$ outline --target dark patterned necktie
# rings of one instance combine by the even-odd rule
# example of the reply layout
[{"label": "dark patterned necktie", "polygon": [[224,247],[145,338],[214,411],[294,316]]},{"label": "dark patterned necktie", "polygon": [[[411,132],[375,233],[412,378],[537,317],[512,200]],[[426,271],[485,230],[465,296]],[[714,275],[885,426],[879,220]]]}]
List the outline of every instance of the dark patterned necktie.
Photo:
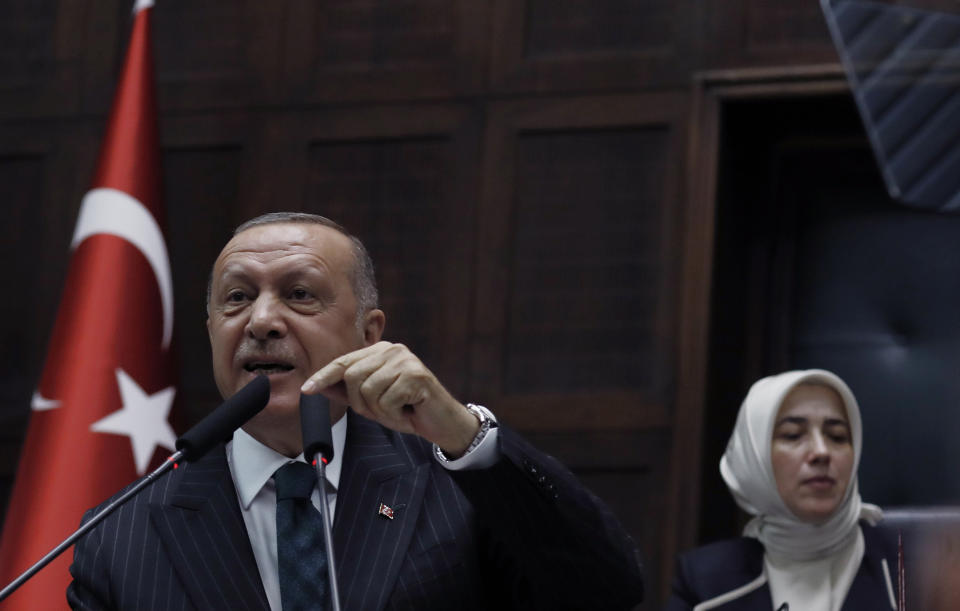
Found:
[{"label": "dark patterned necktie", "polygon": [[279,579],[282,607],[282,611],[325,611],[328,607],[329,585],[328,570],[321,516],[309,499],[317,479],[315,471],[307,463],[293,462],[285,465],[276,471],[273,476],[276,488],[277,504],[276,518]]}]

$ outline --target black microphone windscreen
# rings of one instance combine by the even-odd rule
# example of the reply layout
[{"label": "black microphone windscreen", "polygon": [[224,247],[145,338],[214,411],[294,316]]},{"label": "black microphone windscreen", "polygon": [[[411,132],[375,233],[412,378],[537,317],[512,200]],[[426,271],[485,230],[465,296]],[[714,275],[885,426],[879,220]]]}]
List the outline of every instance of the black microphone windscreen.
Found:
[{"label": "black microphone windscreen", "polygon": [[330,418],[329,400],[324,396],[319,394],[311,395],[300,394],[300,410],[304,457],[309,460],[318,453],[329,462],[333,459],[334,452]]},{"label": "black microphone windscreen", "polygon": [[259,375],[228,399],[189,430],[176,441],[176,449],[184,451],[184,459],[189,462],[199,459],[216,444],[229,440],[235,430],[244,424],[263,409],[268,404],[270,393],[270,383],[267,376]]}]

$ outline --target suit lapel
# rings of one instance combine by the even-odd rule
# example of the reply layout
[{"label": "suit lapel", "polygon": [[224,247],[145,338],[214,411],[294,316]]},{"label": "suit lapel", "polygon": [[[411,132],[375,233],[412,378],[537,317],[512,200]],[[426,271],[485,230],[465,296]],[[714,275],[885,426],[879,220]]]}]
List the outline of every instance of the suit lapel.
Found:
[{"label": "suit lapel", "polygon": [[151,519],[183,585],[197,608],[209,608],[262,610],[269,608],[249,541],[228,467],[223,446],[219,446],[198,462],[181,466],[180,478],[169,499],[163,503],[151,505]]},{"label": "suit lapel", "polygon": [[[875,528],[861,523],[861,529],[864,539],[864,556],[859,569],[849,590],[841,611],[852,609],[893,609],[891,602],[895,602],[897,590],[896,573],[897,568],[896,563],[884,570],[884,562],[886,558],[884,541]],[[888,571],[891,580],[888,588],[887,577]],[[894,601],[891,601],[891,591],[891,587]]]},{"label": "suit lapel", "polygon": [[[421,461],[418,465],[381,426],[348,411],[347,440],[338,493],[333,537],[338,569],[338,582],[344,607],[350,609],[382,609],[388,600],[414,532],[429,474],[430,463]],[[378,513],[381,503],[394,510],[394,518],[390,519]]]},{"label": "suit lapel", "polygon": [[[740,609],[744,611],[766,611],[771,609],[772,599],[769,583],[766,578],[760,586],[731,601],[728,606],[724,605],[717,607],[717,611],[721,611],[725,609]],[[762,545],[753,539],[743,539],[748,542],[744,568],[736,580],[741,587],[754,581],[764,573],[763,557],[764,553]]]},{"label": "suit lapel", "polygon": [[[712,583],[709,591],[714,594],[693,608],[697,609],[701,606],[718,611],[771,611],[772,599],[768,580],[764,577],[761,584],[743,593],[731,598],[732,593],[745,588],[764,576],[764,548],[756,539],[740,537],[727,558],[723,570],[717,573],[720,577],[719,581]],[[716,605],[721,597],[727,600],[723,604]]]}]

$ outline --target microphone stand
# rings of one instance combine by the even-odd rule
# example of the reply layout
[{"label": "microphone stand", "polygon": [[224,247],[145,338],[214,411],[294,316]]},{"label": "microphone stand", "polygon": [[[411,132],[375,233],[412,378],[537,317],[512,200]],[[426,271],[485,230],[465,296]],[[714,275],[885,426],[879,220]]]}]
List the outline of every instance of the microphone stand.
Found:
[{"label": "microphone stand", "polygon": [[126,492],[101,510],[72,534],[27,570],[0,591],[0,601],[2,601],[22,585],[36,573],[47,565],[75,542],[138,492],[155,481],[158,477],[173,467],[184,456],[185,450],[180,450],[173,454],[156,469],[138,482]]},{"label": "microphone stand", "polygon": [[301,432],[303,440],[304,457],[311,461],[317,472],[321,499],[321,516],[327,560],[331,599],[331,611],[341,611],[332,535],[330,512],[326,490],[327,482],[325,472],[328,461],[333,459],[334,452],[329,411],[329,401],[324,395],[300,395]]},{"label": "microphone stand", "polygon": [[316,469],[320,486],[321,498],[321,515],[327,559],[329,580],[331,587],[331,593],[332,611],[341,611],[335,563],[335,557],[332,542],[332,533],[330,515],[330,511],[327,494],[327,482],[325,473],[327,461],[320,451],[313,455],[312,463]]}]

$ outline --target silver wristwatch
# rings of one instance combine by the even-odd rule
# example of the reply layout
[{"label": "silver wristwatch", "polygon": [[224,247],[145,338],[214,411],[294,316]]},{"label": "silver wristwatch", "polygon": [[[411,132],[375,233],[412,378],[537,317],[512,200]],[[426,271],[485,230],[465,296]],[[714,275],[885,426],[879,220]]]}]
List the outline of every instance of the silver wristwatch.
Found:
[{"label": "silver wristwatch", "polygon": [[[480,427],[475,436],[461,457],[466,456],[476,448],[483,440],[487,435],[490,429],[497,426],[496,420],[492,417],[492,413],[486,407],[471,403],[466,403],[467,410],[479,420]],[[446,456],[439,446],[434,444],[435,453],[438,459],[442,462],[449,462],[453,460]]]}]

